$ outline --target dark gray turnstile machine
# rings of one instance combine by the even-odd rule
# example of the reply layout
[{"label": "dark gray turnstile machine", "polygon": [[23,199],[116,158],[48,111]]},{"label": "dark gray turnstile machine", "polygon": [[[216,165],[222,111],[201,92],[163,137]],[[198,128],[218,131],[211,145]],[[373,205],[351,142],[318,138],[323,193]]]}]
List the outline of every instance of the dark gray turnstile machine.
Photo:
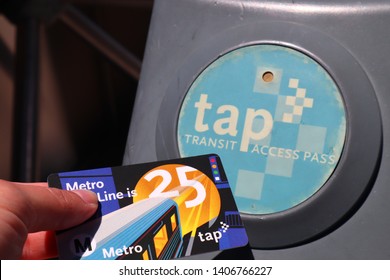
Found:
[{"label": "dark gray turnstile machine", "polygon": [[275,44],[293,48],[313,58],[327,70],[337,85],[345,102],[347,134],[341,159],[334,172],[319,192],[298,209],[270,215],[245,218],[250,239],[256,238],[253,253],[256,259],[390,259],[390,186],[389,134],[390,108],[390,61],[388,57],[390,53],[390,3],[385,0],[368,1],[338,0],[320,1],[204,0],[156,0],[147,45],[145,56],[124,159],[124,164],[129,164],[180,157],[176,139],[176,126],[181,103],[193,81],[209,64],[223,54],[241,47],[254,44]]}]

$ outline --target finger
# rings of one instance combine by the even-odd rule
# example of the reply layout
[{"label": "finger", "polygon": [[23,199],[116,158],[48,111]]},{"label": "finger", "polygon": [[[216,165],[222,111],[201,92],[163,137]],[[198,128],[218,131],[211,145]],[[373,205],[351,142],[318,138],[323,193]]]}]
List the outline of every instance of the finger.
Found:
[{"label": "finger", "polygon": [[1,192],[0,205],[7,205],[8,210],[15,214],[24,224],[29,232],[48,230],[59,230],[71,227],[81,223],[94,214],[98,206],[97,197],[93,192],[80,190],[76,191],[67,191],[51,188],[47,188],[46,185],[42,184],[32,184],[34,187],[28,184],[16,184],[4,190],[1,187]]},{"label": "finger", "polygon": [[39,260],[50,259],[54,258],[58,256],[58,254],[55,236],[55,232],[51,231],[46,231],[44,232],[38,232],[29,234],[24,245],[22,254],[21,259],[32,260]]}]

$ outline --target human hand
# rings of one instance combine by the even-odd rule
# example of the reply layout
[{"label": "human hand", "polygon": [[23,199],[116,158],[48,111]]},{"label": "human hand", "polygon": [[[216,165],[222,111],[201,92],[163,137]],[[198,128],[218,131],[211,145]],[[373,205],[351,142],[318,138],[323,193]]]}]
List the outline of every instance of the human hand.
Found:
[{"label": "human hand", "polygon": [[68,228],[79,224],[86,220],[96,212],[98,205],[97,197],[93,192],[80,190],[76,191],[68,191],[51,188],[48,188],[47,183],[17,183],[0,180],[0,259],[45,259],[57,257],[57,249],[54,231]]}]

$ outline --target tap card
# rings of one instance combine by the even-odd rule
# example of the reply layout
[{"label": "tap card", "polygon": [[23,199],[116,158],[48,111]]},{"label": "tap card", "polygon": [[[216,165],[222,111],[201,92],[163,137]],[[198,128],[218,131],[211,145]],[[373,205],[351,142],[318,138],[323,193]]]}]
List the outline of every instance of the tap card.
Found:
[{"label": "tap card", "polygon": [[101,260],[124,259],[149,260],[179,258],[204,253],[242,247],[248,245],[248,238],[229,185],[220,158],[214,154],[202,156],[116,167],[51,174],[48,179],[49,186],[70,191],[84,189],[93,191],[97,194],[100,205],[99,209],[93,217],[81,225],[65,230],[57,232],[57,240],[60,259],[96,259]]}]

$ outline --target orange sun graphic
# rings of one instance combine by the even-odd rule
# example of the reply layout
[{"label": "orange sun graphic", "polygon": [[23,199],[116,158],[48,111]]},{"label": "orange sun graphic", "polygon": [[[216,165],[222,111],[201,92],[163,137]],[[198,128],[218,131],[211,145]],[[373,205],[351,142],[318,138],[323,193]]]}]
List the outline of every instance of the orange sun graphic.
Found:
[{"label": "orange sun graphic", "polygon": [[172,199],[177,203],[180,215],[180,222],[183,236],[191,231],[193,236],[198,227],[208,222],[213,222],[219,214],[221,203],[219,193],[213,181],[206,175],[202,172],[192,167],[178,164],[167,164],[155,168],[147,172],[138,182],[135,188],[138,194],[134,198],[134,203],[152,197],[168,197]]}]

